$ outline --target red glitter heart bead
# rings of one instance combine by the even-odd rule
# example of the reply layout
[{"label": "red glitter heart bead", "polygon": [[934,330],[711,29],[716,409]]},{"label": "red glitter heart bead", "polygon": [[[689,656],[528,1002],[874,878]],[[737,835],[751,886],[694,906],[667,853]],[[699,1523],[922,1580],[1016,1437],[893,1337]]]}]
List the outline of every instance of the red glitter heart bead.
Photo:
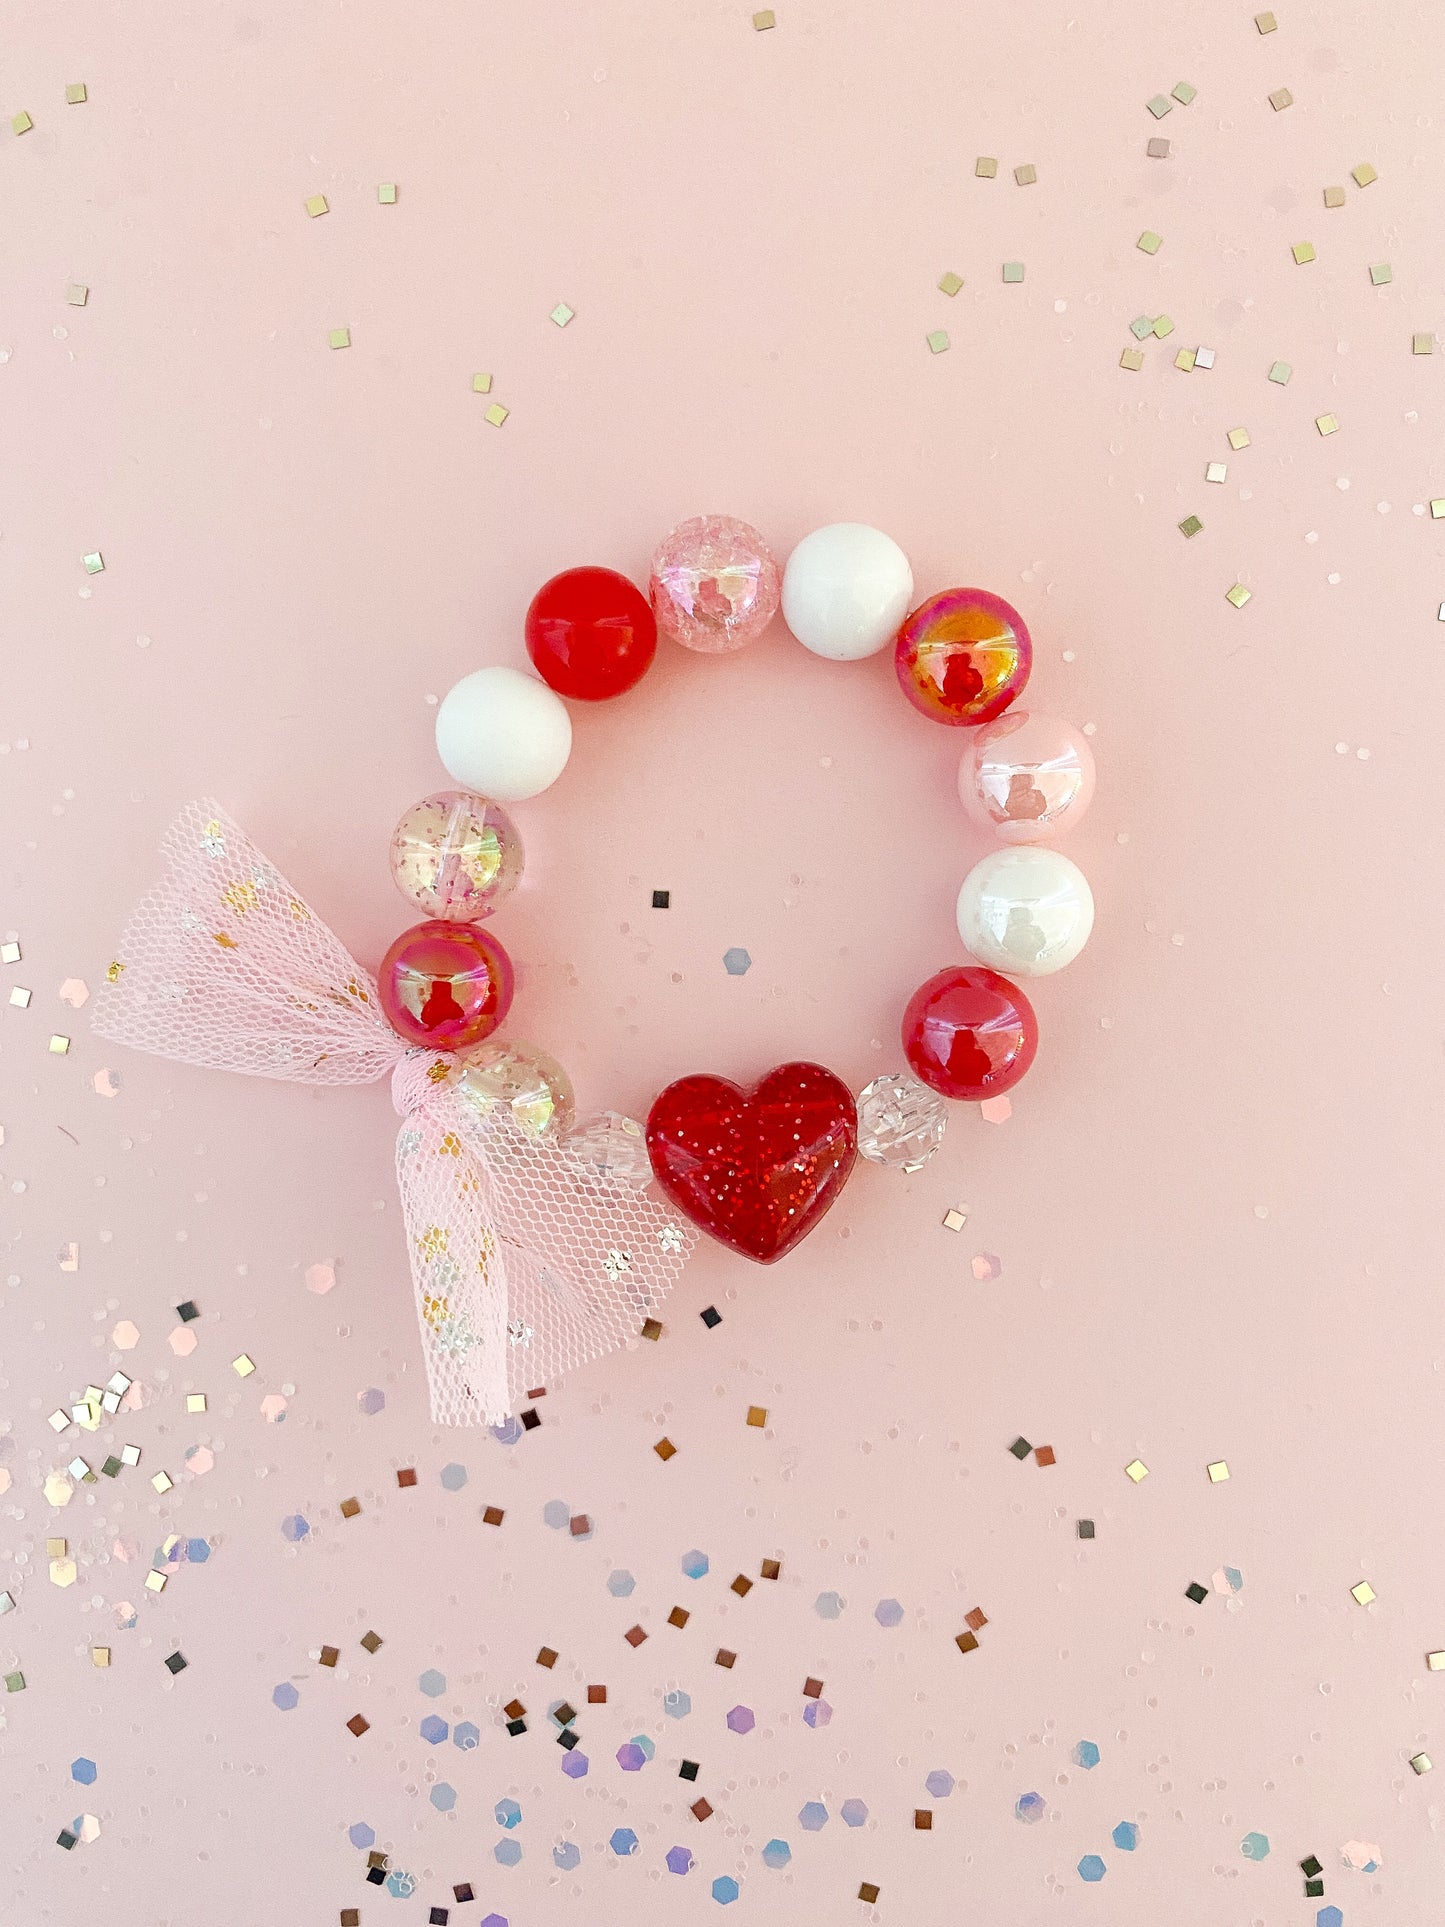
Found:
[{"label": "red glitter heart bead", "polygon": [[654,1173],[672,1202],[698,1227],[729,1248],[762,1264],[784,1256],[816,1225],[841,1192],[856,1159],[857,1125],[854,1097],[841,1079],[820,1065],[794,1061],[771,1070],[749,1091],[711,1074],[688,1076],[669,1085],[654,1102],[647,1122],[647,1143]]}]

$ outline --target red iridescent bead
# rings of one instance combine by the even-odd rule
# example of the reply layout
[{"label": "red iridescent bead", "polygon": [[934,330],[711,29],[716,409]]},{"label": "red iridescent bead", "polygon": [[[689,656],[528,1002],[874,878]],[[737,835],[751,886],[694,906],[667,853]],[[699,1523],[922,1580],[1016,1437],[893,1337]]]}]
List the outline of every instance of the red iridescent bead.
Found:
[{"label": "red iridescent bead", "polygon": [[478,925],[432,920],[411,927],[392,944],[378,968],[378,989],[383,1012],[394,1030],[409,1043],[439,1051],[460,1051],[483,1040],[503,1021],[513,1000],[514,974],[510,958],[496,939]]},{"label": "red iridescent bead", "polygon": [[1008,979],[985,967],[949,967],[938,972],[919,988],[906,1006],[901,1028],[904,1051],[915,1075],[937,1093],[954,1100],[982,1100],[1008,1092],[1025,1074],[1034,1060],[1038,1039],[1037,1021],[1031,1005],[1020,989]]},{"label": "red iridescent bead", "polygon": [[525,646],[540,676],[558,695],[586,701],[607,700],[632,688],[652,664],[656,647],[656,621],[646,596],[624,575],[603,567],[587,566],[569,569],[551,578],[535,595],[525,616]]},{"label": "red iridescent bead", "polygon": [[954,587],[931,597],[911,613],[899,632],[894,649],[898,680],[911,703],[929,718],[954,726],[984,724],[1001,715],[1023,690],[1031,669],[1032,645],[1022,618],[1009,604],[986,590]]}]

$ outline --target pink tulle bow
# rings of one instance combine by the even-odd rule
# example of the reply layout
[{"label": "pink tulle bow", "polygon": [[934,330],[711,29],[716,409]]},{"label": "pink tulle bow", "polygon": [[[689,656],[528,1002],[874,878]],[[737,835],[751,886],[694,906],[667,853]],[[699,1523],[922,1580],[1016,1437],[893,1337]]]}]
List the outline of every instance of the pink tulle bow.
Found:
[{"label": "pink tulle bow", "polygon": [[434,1421],[446,1424],[497,1424],[514,1412],[530,1391],[635,1337],[641,1322],[659,1306],[694,1246],[696,1233],[644,1194],[578,1155],[565,1139],[539,1139],[519,1127],[508,1110],[469,1087],[464,1058],[411,1049],[387,1026],[373,979],[221,808],[205,801],[186,806],[163,838],[166,875],[137,908],[96,1003],[92,1024],[102,1037],[186,1064],[321,1085],[365,1084],[389,1076],[398,1115],[397,1170]]}]

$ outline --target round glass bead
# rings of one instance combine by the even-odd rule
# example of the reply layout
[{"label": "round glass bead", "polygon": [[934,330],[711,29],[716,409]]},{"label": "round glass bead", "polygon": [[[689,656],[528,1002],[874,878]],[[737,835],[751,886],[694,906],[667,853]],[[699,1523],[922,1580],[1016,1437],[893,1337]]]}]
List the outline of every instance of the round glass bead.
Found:
[{"label": "round glass bead", "polygon": [[1016,709],[971,734],[959,765],[958,787],[966,812],[1007,843],[1030,843],[1048,839],[1072,829],[1088,809],[1095,783],[1095,762],[1087,738],[1070,723],[1033,711]]},{"label": "round glass bead", "polygon": [[428,796],[403,814],[393,834],[390,856],[393,878],[404,895],[432,918],[475,922],[490,915],[511,891],[522,875],[523,851],[520,834],[510,816],[495,802],[467,791],[445,791]]},{"label": "round glass bead", "polygon": [[857,1096],[859,1154],[870,1161],[911,1172],[919,1170],[942,1144],[947,1116],[946,1104],[937,1093],[904,1072],[875,1077]]},{"label": "round glass bead", "polygon": [[474,924],[431,920],[410,928],[391,945],[378,968],[378,989],[383,1012],[393,1029],[410,1043],[438,1051],[460,1051],[480,1042],[504,1020],[512,1000],[514,980],[510,958],[495,938]]},{"label": "round glass bead", "polygon": [[632,688],[652,665],[656,646],[656,623],[650,604],[633,582],[616,571],[593,565],[566,570],[550,579],[537,591],[525,615],[524,633],[528,653],[539,675],[559,696],[590,701],[608,700]]},{"label": "round glass bead", "polygon": [[747,523],[729,516],[702,516],[680,523],[660,543],[652,560],[649,590],[659,630],[683,646],[702,653],[727,653],[741,649],[761,636],[778,609],[781,587],[780,570],[763,537]]},{"label": "round glass bead", "polygon": [[566,1134],[575,1116],[575,1100],[571,1079],[553,1056],[526,1041],[513,1039],[492,1041],[467,1054],[457,1085],[457,1096],[480,1117],[494,1121],[505,1118],[519,1131],[532,1138],[555,1138]]},{"label": "round glass bead", "polygon": [[616,1193],[642,1191],[653,1179],[643,1126],[632,1118],[614,1111],[598,1111],[581,1118],[567,1137],[567,1148],[586,1169],[588,1178],[604,1190]]},{"label": "round glass bead", "polygon": [[894,660],[900,684],[912,704],[929,718],[954,726],[978,725],[997,718],[1022,691],[1031,669],[1032,645],[1020,614],[1000,598],[979,588],[953,588],[929,598],[910,614],[897,635]]},{"label": "round glass bead", "polygon": [[982,1100],[1006,1093],[1027,1073],[1037,1049],[1038,1029],[1032,1006],[1019,987],[992,970],[980,967],[948,967],[935,974],[913,994],[902,1019],[902,1043],[913,1073],[943,1097],[955,1100]]}]

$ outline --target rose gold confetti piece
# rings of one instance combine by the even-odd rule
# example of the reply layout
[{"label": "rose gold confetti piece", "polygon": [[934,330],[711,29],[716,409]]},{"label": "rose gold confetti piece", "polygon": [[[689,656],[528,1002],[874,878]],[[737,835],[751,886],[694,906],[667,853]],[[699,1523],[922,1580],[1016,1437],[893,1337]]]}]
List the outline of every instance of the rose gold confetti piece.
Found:
[{"label": "rose gold confetti piece", "polygon": [[648,1636],[643,1628],[639,1625],[635,1625],[624,1634],[625,1641],[635,1649],[645,1642]]},{"label": "rose gold confetti piece", "polygon": [[665,1462],[675,1455],[677,1449],[669,1439],[665,1437],[656,1443],[653,1449],[659,1458]]},{"label": "rose gold confetti piece", "polygon": [[925,1809],[914,1809],[913,1825],[915,1830],[927,1831],[932,1829],[933,1821],[933,1814],[931,1810]]},{"label": "rose gold confetti piece", "polygon": [[759,1406],[750,1406],[747,1411],[746,1423],[749,1427],[762,1428],[766,1426],[767,1420],[767,1409]]},{"label": "rose gold confetti piece", "polygon": [[538,1650],[536,1663],[546,1669],[550,1669],[554,1667],[559,1656],[556,1650],[545,1646]]},{"label": "rose gold confetti piece", "polygon": [[398,1468],[396,1475],[397,1488],[404,1489],[417,1487],[418,1479],[416,1469],[412,1467]]},{"label": "rose gold confetti piece", "polygon": [[679,1607],[673,1607],[668,1616],[667,1623],[677,1629],[685,1628],[690,1617],[689,1610]]},{"label": "rose gold confetti piece", "polygon": [[516,1698],[504,1705],[503,1711],[508,1720],[516,1720],[526,1717],[526,1706]]},{"label": "rose gold confetti piece", "polygon": [[589,1684],[586,1690],[587,1701],[589,1705],[607,1703],[607,1686],[600,1684]]},{"label": "rose gold confetti piece", "polygon": [[1056,1463],[1056,1456],[1052,1447],[1046,1445],[1035,1448],[1034,1457],[1037,1464],[1041,1467],[1050,1467]]},{"label": "rose gold confetti piece", "polygon": [[174,1354],[179,1357],[189,1356],[195,1351],[197,1344],[197,1336],[189,1326],[180,1326],[170,1333],[168,1343]]},{"label": "rose gold confetti piece", "polygon": [[76,978],[68,978],[62,982],[58,993],[60,1000],[72,1008],[77,1009],[82,1008],[88,1000],[90,993],[84,980]]},{"label": "rose gold confetti piece", "polygon": [[308,1267],[305,1273],[306,1288],[315,1295],[322,1295],[330,1291],[335,1285],[336,1277],[334,1265],[317,1263]]},{"label": "rose gold confetti piece", "polygon": [[740,1597],[745,1597],[752,1589],[753,1581],[744,1574],[738,1574],[731,1584],[731,1590]]},{"label": "rose gold confetti piece", "polygon": [[358,1714],[346,1722],[348,1729],[357,1737],[362,1736],[369,1728],[369,1723],[362,1715]]},{"label": "rose gold confetti piece", "polygon": [[715,1652],[714,1664],[726,1670],[730,1670],[735,1664],[737,1655],[731,1649],[720,1648]]},{"label": "rose gold confetti piece", "polygon": [[320,1665],[329,1668],[336,1668],[339,1658],[339,1649],[329,1645],[323,1645],[320,1649],[318,1657]]},{"label": "rose gold confetti piece", "polygon": [[762,1560],[760,1568],[760,1575],[763,1579],[772,1581],[779,1579],[781,1572],[781,1561],[769,1558]]},{"label": "rose gold confetti piece", "polygon": [[109,1069],[102,1069],[95,1072],[92,1082],[95,1093],[105,1098],[114,1098],[120,1091],[120,1080],[117,1073]]},{"label": "rose gold confetti piece", "polygon": [[362,1509],[359,1501],[352,1497],[342,1501],[339,1508],[343,1518],[349,1519],[359,1515]]},{"label": "rose gold confetti piece", "polygon": [[573,1515],[569,1520],[569,1534],[574,1537],[583,1537],[592,1530],[592,1522],[587,1514]]},{"label": "rose gold confetti piece", "polygon": [[975,1634],[971,1631],[967,1631],[956,1636],[955,1643],[961,1653],[967,1654],[979,1648],[979,1642]]},{"label": "rose gold confetti piece", "polygon": [[976,1633],[981,1630],[989,1623],[986,1615],[980,1608],[975,1608],[965,1615],[965,1624]]},{"label": "rose gold confetti piece", "polygon": [[823,1689],[823,1683],[820,1679],[810,1676],[804,1680],[802,1691],[804,1696],[813,1699],[817,1699],[821,1696]]},{"label": "rose gold confetti piece", "polygon": [[881,1889],[876,1883],[865,1882],[860,1884],[858,1891],[858,1899],[867,1904],[873,1904],[878,1900]]},{"label": "rose gold confetti piece", "polygon": [[505,1509],[489,1504],[483,1511],[482,1515],[483,1523],[489,1526],[498,1527],[502,1524],[505,1516]]},{"label": "rose gold confetti piece", "polygon": [[700,1798],[689,1807],[695,1818],[700,1822],[704,1821],[710,1817],[713,1811],[711,1804],[704,1798]]},{"label": "rose gold confetti piece", "polygon": [[655,1319],[647,1319],[640,1330],[642,1338],[654,1342],[660,1340],[664,1329],[661,1323]]},{"label": "rose gold confetti piece", "polygon": [[1011,1116],[1012,1108],[1011,1101],[1007,1093],[981,1100],[979,1107],[980,1115],[985,1122],[994,1123],[1002,1123]]}]

